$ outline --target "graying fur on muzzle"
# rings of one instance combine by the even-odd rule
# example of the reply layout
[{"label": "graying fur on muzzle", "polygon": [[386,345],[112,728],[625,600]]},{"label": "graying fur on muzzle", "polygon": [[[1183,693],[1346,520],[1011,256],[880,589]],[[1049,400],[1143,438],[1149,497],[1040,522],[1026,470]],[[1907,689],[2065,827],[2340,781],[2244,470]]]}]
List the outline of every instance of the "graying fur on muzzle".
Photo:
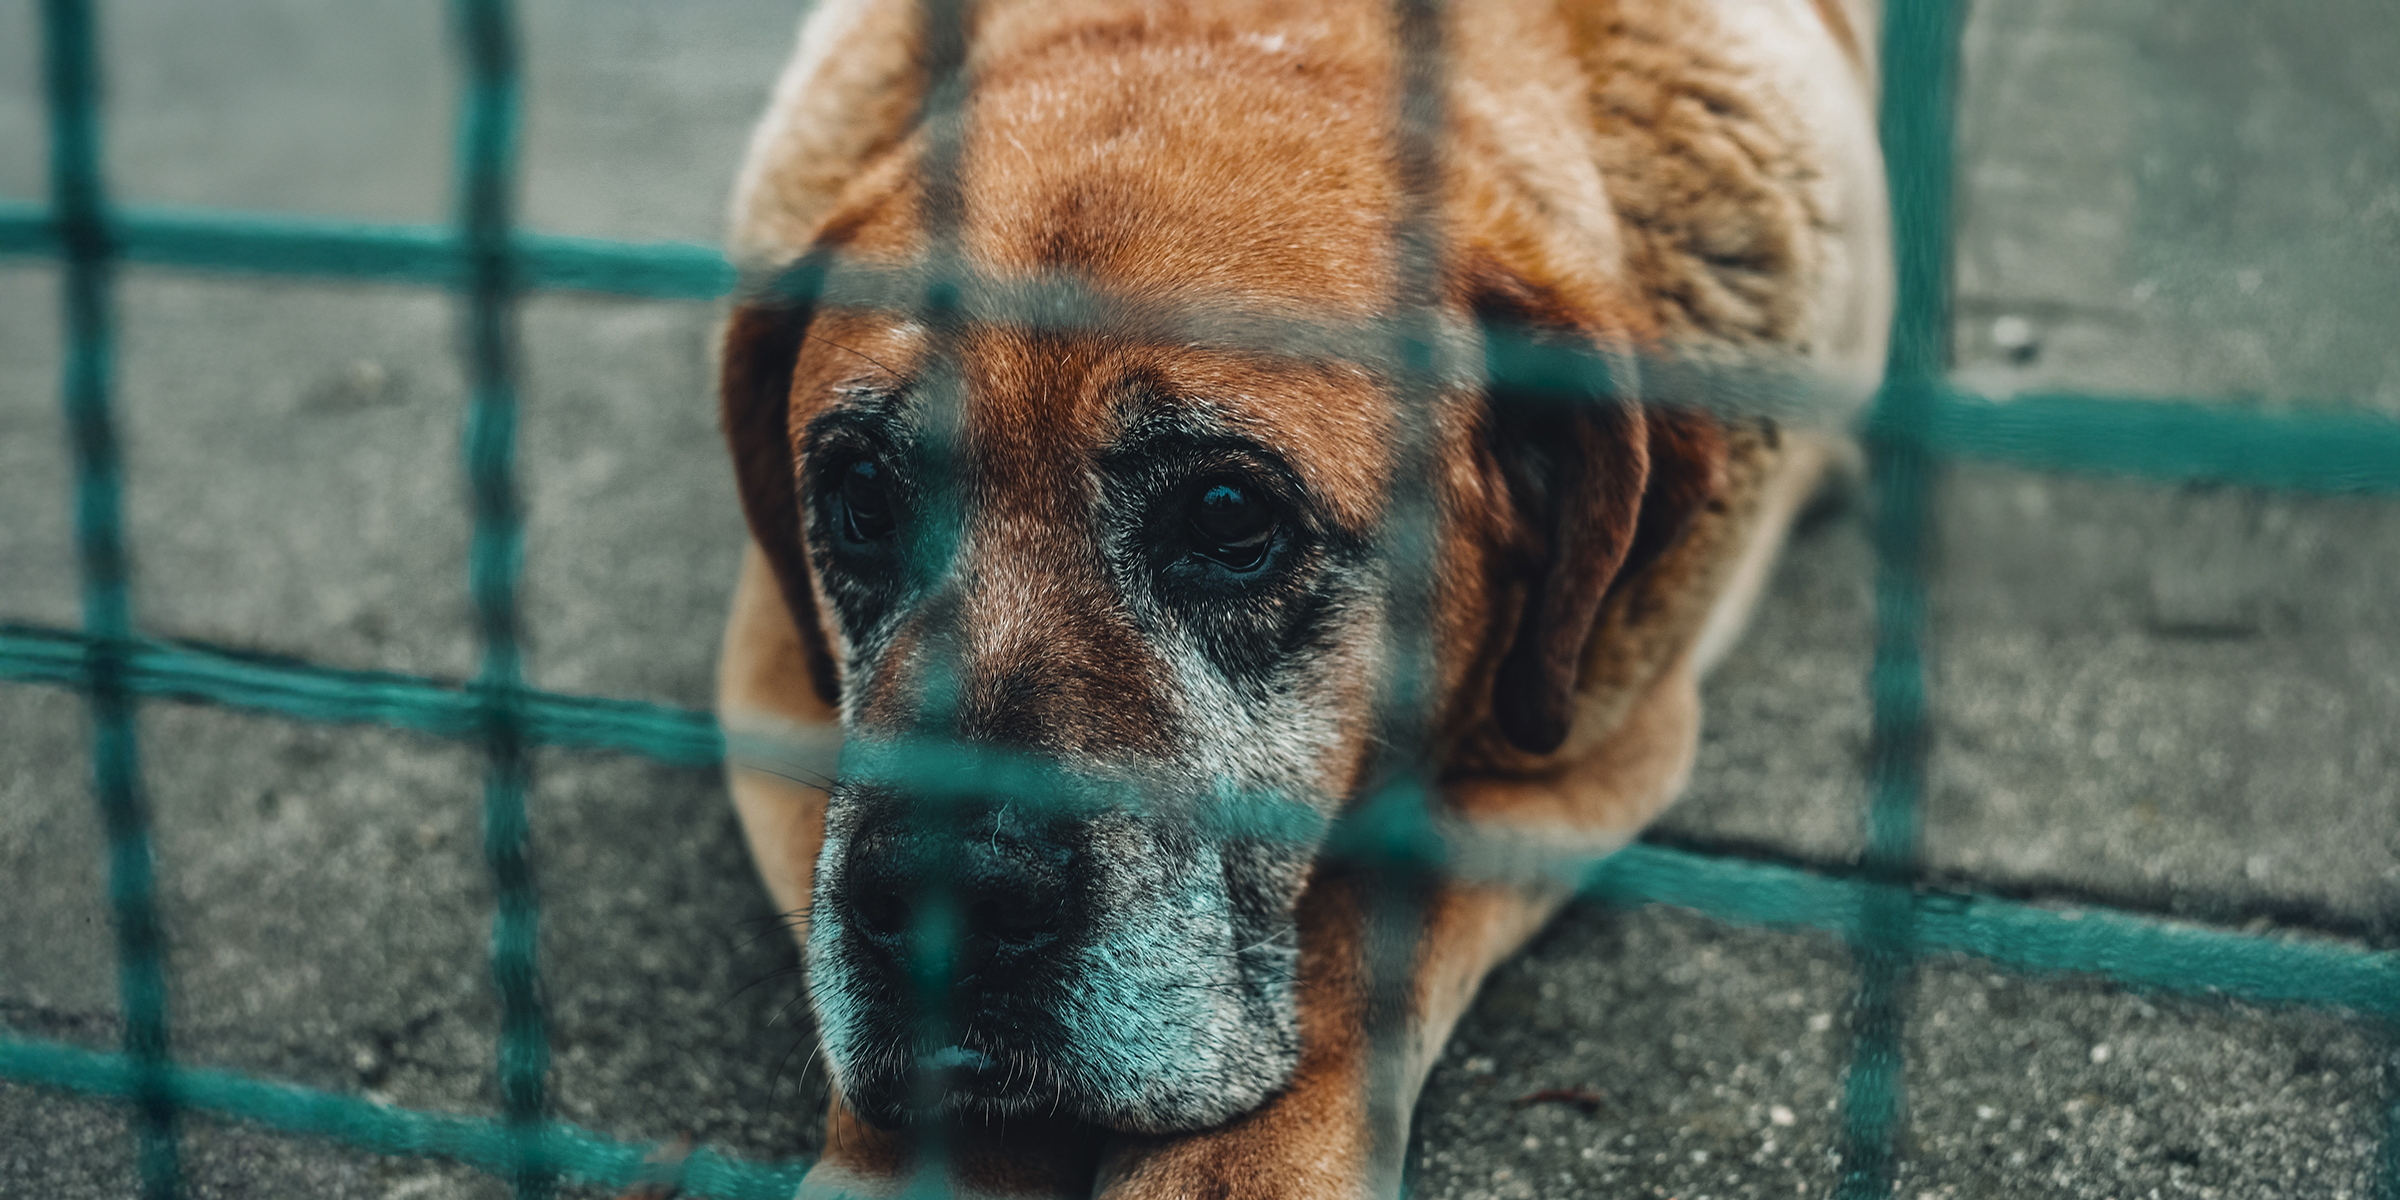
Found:
[{"label": "graying fur on muzzle", "polygon": [[[1155,1133],[1205,1127],[1256,1107],[1288,1080],[1299,1054],[1293,987],[1298,953],[1291,909],[1312,848],[1308,839],[1225,841],[1223,807],[1254,815],[1261,803],[1192,798],[1195,789],[1101,779],[991,754],[980,772],[927,769],[952,748],[934,747],[913,765],[888,748],[852,754],[830,798],[806,944],[811,998],[833,1074],[852,1106],[871,1121],[889,1125],[938,1114],[1057,1114],[1124,1131]],[[1055,864],[1070,878],[1044,881],[1061,913],[1049,929],[1035,915],[982,913],[994,887]],[[894,881],[913,886],[904,922],[873,906]],[[998,777],[1014,789],[972,786]]]}]

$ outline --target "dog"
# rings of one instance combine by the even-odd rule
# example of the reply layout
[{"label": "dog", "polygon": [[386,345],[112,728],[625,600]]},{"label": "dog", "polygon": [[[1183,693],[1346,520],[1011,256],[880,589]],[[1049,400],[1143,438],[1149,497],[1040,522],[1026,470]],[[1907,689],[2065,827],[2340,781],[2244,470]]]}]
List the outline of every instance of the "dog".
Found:
[{"label": "dog", "polygon": [[[722,341],[721,410],[750,536],[719,665],[731,789],[762,880],[797,931],[832,1092],[825,1149],[802,1194],[897,1195],[938,1143],[948,1187],[985,1195],[1349,1197],[1394,1189],[1415,1093],[1485,974],[1532,936],[1571,894],[1562,876],[1408,875],[1327,851],[1330,828],[1410,762],[1431,781],[1430,822],[1450,841],[1598,856],[1623,846],[1679,793],[1696,754],[1699,677],[1735,637],[1794,515],[1844,442],[1689,396],[1608,395],[1577,406],[1518,404],[1476,358],[1503,331],[1620,360],[1788,361],[1811,373],[1839,419],[1878,386],[1892,301],[1886,203],[1875,126],[1877,0],[1476,0],[1406,25],[1386,0],[983,0],[946,25],[906,2],[827,0],[808,18],[736,183],[730,252],[755,284],[733,306]],[[1101,297],[1084,329],[1009,319],[955,289],[927,312],[862,300],[827,283],[844,270],[924,283],[949,265],[999,283],[1066,280]],[[992,792],[933,796],[860,765],[951,742],[1037,763],[1052,805]],[[1424,369],[1262,349],[1225,329],[1376,325],[1421,317]],[[1211,813],[1265,795],[1320,819],[1278,837],[1206,834]],[[933,1025],[911,981],[937,892],[947,908],[948,995]],[[1411,563],[1385,534],[1413,512],[1426,532]],[[1408,121],[1430,112],[1435,153],[1410,159]],[[1371,910],[1397,886],[1403,925],[1380,935]],[[1429,30],[1438,56],[1403,53]]]}]

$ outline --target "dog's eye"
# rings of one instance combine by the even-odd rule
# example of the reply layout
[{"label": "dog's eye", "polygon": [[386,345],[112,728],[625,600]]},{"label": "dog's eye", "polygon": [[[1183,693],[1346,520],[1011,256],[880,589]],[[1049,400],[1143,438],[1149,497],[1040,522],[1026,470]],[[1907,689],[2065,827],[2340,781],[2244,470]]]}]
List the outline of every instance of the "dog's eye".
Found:
[{"label": "dog's eye", "polygon": [[891,535],[897,523],[897,515],[886,472],[873,461],[861,460],[849,465],[842,473],[838,491],[839,504],[838,527],[845,540],[853,544],[863,544],[883,540]]},{"label": "dog's eye", "polygon": [[1237,479],[1214,479],[1203,484],[1194,495],[1188,518],[1195,552],[1238,572],[1255,569],[1267,554],[1276,526],[1274,514],[1258,489]]}]

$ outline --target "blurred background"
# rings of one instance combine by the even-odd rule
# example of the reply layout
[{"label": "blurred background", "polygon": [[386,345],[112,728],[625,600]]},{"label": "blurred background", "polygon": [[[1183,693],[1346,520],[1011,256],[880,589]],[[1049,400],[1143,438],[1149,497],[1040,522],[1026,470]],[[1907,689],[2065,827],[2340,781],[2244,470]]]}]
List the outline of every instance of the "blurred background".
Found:
[{"label": "blurred background", "polygon": [[[1939,480],[1932,659],[1936,728],[1925,857],[1944,882],[2062,905],[2098,902],[2289,937],[2400,942],[2400,503],[1955,467]],[[2051,390],[2400,412],[2400,14],[2384,0],[2018,0],[1972,4],[1960,101],[1957,379],[1986,396]],[[433,289],[127,270],[120,275],[120,404],[137,621],[149,633],[451,679],[472,673],[455,300]],[[141,715],[180,1059],[439,1111],[496,1112],[479,754],[471,745],[154,702]],[[1418,1188],[1428,1197],[1824,1195],[1830,1187],[1852,965],[1835,939],[1724,927],[1678,911],[1578,908],[1491,983],[1436,1072],[1418,1114]],[[2400,1080],[2370,1028],[2332,1015],[2155,997],[1936,957],[1911,995],[1901,1197],[2367,1196],[2382,1109]],[[718,775],[609,754],[544,752],[533,802],[558,1115],[628,1140],[687,1133],[747,1157],[810,1153],[823,1093],[791,951],[751,874]],[[524,608],[536,686],[703,708],[742,531],[712,420],[712,306],[546,295],[524,303],[522,483],[530,510]],[[107,174],[119,202],[434,224],[449,219],[456,77],[443,3],[117,0],[104,6]],[[738,157],[804,6],[765,0],[525,0],[522,221],[535,231],[713,243]],[[1835,507],[1793,542],[1750,636],[1708,687],[1709,725],[1693,787],[1663,837],[1813,864],[1855,860],[1860,840],[1872,556],[1859,504]],[[0,1027],[103,1049],[118,1042],[114,964],[81,700],[67,691],[0,683]],[[0,259],[0,621],[69,628],[79,620],[59,382],[58,272],[37,259]],[[196,1196],[498,1197],[501,1184],[444,1164],[378,1157],[187,1117],[186,1173]],[[0,1084],[0,1195],[129,1196],[130,1147],[116,1110]],[[47,195],[35,5],[0,4],[0,200]],[[1514,1103],[1546,1087],[1599,1091],[1597,1109]]]}]

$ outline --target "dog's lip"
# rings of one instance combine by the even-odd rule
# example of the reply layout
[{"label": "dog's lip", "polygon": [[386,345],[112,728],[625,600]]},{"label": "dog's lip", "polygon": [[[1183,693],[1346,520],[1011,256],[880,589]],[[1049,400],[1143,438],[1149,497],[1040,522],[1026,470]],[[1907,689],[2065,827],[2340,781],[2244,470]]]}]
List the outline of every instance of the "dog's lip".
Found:
[{"label": "dog's lip", "polygon": [[989,1054],[959,1045],[950,1045],[919,1055],[917,1065],[919,1070],[928,1073],[962,1073],[977,1074],[992,1071],[997,1065]]},{"label": "dog's lip", "polygon": [[1031,1093],[1024,1088],[1010,1089],[1011,1074],[996,1055],[964,1045],[953,1044],[917,1053],[899,1073],[868,1081],[852,1099],[873,1124],[894,1127],[926,1119],[958,1116],[981,1110],[989,1104],[1031,1099]]},{"label": "dog's lip", "polygon": [[940,1097],[934,1108],[947,1109],[962,1100],[972,1102],[1005,1098],[1010,1075],[997,1055],[960,1044],[951,1044],[917,1054],[906,1075],[895,1081],[903,1093],[912,1095],[911,1106],[924,1102],[927,1087]]}]

